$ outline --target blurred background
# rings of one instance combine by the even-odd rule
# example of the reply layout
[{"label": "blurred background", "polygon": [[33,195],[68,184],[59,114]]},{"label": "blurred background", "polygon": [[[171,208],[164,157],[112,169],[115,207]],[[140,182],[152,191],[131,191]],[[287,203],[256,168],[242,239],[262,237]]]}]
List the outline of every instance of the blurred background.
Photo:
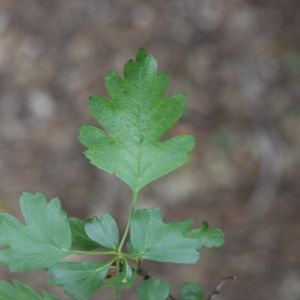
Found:
[{"label": "blurred background", "polygon": [[[186,280],[200,283],[208,296],[222,277],[236,275],[238,281],[224,285],[218,300],[278,299],[291,300],[300,299],[300,117],[300,2],[291,0],[163,0],[159,1],[119,0],[71,0],[0,0],[0,210],[22,218],[19,206],[19,197],[23,191],[43,192],[49,200],[57,196],[68,215],[85,219],[107,213],[115,217],[122,232],[127,221],[131,191],[121,180],[92,166],[83,155],[84,147],[78,142],[78,124],[96,124],[88,110],[88,96],[94,94],[107,97],[104,82],[105,73],[111,69],[122,75],[124,62],[135,57],[136,52],[141,45],[158,60],[158,72],[169,71],[170,84],[166,95],[185,91],[187,97],[185,114],[168,135],[191,133],[197,135],[197,145],[186,165],[142,189],[137,207],[161,207],[164,221],[178,221],[192,218],[196,229],[205,220],[213,227],[220,227],[226,235],[226,245],[215,249],[202,249],[199,263],[192,266],[175,265],[164,263],[144,263],[148,274],[170,281],[172,294],[178,300],[181,287]],[[51,291],[65,299],[72,299],[63,294],[63,288],[49,287],[45,283],[51,277],[40,271],[32,271],[25,274],[10,274],[7,267],[0,267],[0,279],[21,279],[37,290],[41,288]],[[113,299],[113,290],[96,293],[91,299]],[[138,299],[134,292],[128,291],[120,295],[120,299]]]}]

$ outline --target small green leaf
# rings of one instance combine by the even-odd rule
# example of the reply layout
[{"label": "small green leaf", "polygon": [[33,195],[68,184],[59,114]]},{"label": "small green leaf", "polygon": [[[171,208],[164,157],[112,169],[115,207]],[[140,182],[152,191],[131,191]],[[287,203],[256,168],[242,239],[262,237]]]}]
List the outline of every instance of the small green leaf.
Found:
[{"label": "small green leaf", "polygon": [[47,269],[48,273],[55,277],[49,281],[48,280],[48,284],[60,286],[65,288],[65,293],[79,300],[83,300],[88,298],[99,289],[100,286],[103,281],[110,266],[110,263],[84,262],[85,263],[69,262],[61,262],[54,265]]},{"label": "small green leaf", "polygon": [[188,282],[186,283],[185,283],[181,291],[180,300],[203,300],[204,298],[204,294],[203,289],[196,283]]},{"label": "small green leaf", "polygon": [[129,262],[125,259],[124,258],[123,263],[122,276],[121,276],[122,278],[122,282],[126,283],[127,282],[131,279],[132,275],[132,268]]},{"label": "small green leaf", "polygon": [[166,300],[169,294],[169,283],[167,282],[162,282],[152,277],[148,279],[138,286],[138,296],[140,300]]},{"label": "small green leaf", "polygon": [[99,244],[89,238],[86,233],[84,228],[85,222],[77,218],[69,218],[69,222],[71,230],[72,236],[72,250],[77,250],[90,251],[101,247],[103,246]]},{"label": "small green leaf", "polygon": [[193,263],[197,261],[199,257],[199,253],[195,250],[201,247],[201,243],[194,239],[187,238],[183,235],[188,231],[191,226],[193,221],[187,220],[180,222],[176,222],[162,223],[162,211],[158,208],[149,210],[143,209],[137,210],[132,213],[130,236],[130,241],[127,248],[131,252],[142,258],[152,260],[164,262],[183,263]]},{"label": "small green leaf", "polygon": [[68,251],[71,247],[71,232],[66,214],[61,208],[60,202],[56,197],[48,204],[44,195],[40,193],[35,194],[29,193],[25,193],[21,196],[20,203],[21,207],[26,223],[26,227],[18,220],[12,216],[4,213],[0,213],[0,245],[5,245],[10,246],[0,251],[0,265],[9,265],[10,270],[14,272],[23,272],[28,270],[48,267],[68,255]]},{"label": "small green leaf", "polygon": [[119,234],[116,222],[115,221],[110,215],[106,214],[103,214],[99,220],[96,216],[92,220],[88,220],[85,225],[85,229],[86,233],[89,237],[91,239],[102,245],[103,247],[114,250],[117,250],[119,241]]},{"label": "small green leaf", "polygon": [[204,246],[209,247],[218,247],[224,244],[224,233],[219,229],[209,229],[209,226],[207,222],[203,222],[202,224],[202,228],[189,231],[184,235],[189,238],[195,239],[201,242]]},{"label": "small green leaf", "polygon": [[79,127],[80,134],[79,138],[81,143],[90,149],[84,152],[89,161],[99,168],[114,174],[126,182],[134,191],[138,191],[144,186],[150,182],[174,170],[185,163],[189,157],[187,153],[193,149],[195,142],[195,137],[191,135],[181,135],[161,142],[157,141],[178,121],[184,110],[185,94],[175,94],[163,100],[162,98],[168,86],[169,78],[166,72],[156,75],[157,63],[153,57],[147,55],[146,50],[142,48],[137,52],[136,61],[130,60],[124,66],[124,80],[115,72],[109,71],[104,79],[111,101],[99,96],[91,96],[89,101],[91,114],[104,126],[108,133],[95,127],[84,125]]},{"label": "small green leaf", "polygon": [[59,298],[47,292],[43,291],[44,298],[37,293],[30,287],[27,285],[16,280],[13,280],[14,287],[12,284],[11,284],[5,281],[0,281],[0,300],[54,300],[61,300],[61,298]]}]

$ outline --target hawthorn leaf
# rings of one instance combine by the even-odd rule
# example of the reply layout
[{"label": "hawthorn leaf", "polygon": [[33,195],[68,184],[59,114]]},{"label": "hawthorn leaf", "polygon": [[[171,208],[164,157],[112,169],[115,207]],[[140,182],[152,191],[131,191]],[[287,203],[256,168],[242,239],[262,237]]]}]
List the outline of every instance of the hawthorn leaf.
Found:
[{"label": "hawthorn leaf", "polygon": [[205,221],[206,222],[202,222],[202,226],[201,228],[189,231],[184,235],[189,238],[195,239],[201,242],[201,244],[207,247],[218,247],[224,244],[224,234],[221,229],[216,228],[214,229],[209,229],[209,226],[207,222]]},{"label": "hawthorn leaf", "polygon": [[134,191],[138,191],[144,186],[150,182],[174,170],[185,163],[189,157],[187,153],[192,150],[195,144],[195,137],[191,135],[181,135],[162,141],[158,141],[178,120],[184,112],[185,94],[175,94],[165,99],[162,98],[168,86],[169,78],[166,72],[156,75],[157,63],[153,56],[148,56],[145,49],[141,48],[137,51],[136,60],[129,60],[124,67],[124,80],[115,71],[109,71],[104,79],[110,100],[96,95],[89,98],[90,111],[99,123],[103,125],[106,131],[92,126],[84,125],[79,126],[80,142],[89,149],[84,153],[90,162],[99,168],[114,174],[128,184]]},{"label": "hawthorn leaf", "polygon": [[71,231],[66,213],[61,208],[60,201],[56,198],[48,203],[45,196],[40,193],[34,194],[27,192],[22,195],[20,199],[20,205],[26,223],[26,227],[16,218],[8,214],[0,213],[0,245],[5,245],[10,246],[0,251],[0,265],[8,265],[11,271],[16,272],[22,272],[33,269],[45,268],[55,263],[67,255],[71,247]]},{"label": "hawthorn leaf", "polygon": [[204,300],[204,294],[203,290],[199,284],[191,282],[186,282],[188,283],[185,283],[181,291],[180,300]]},{"label": "hawthorn leaf", "polygon": [[114,250],[117,250],[119,241],[119,234],[116,222],[115,221],[110,215],[106,214],[103,214],[99,220],[96,216],[92,219],[87,221],[85,225],[85,231],[89,238],[95,241],[103,246],[103,247]]},{"label": "hawthorn leaf", "polygon": [[69,218],[69,222],[71,230],[72,236],[72,250],[76,250],[89,251],[102,247],[100,244],[90,239],[87,235],[84,228],[85,222],[77,218]]},{"label": "hawthorn leaf", "polygon": [[110,263],[94,262],[86,262],[82,263],[72,262],[60,262],[53,265],[46,270],[50,274],[55,277],[49,281],[48,280],[48,284],[64,287],[65,289],[65,293],[73,297],[78,300],[83,300],[88,298],[98,290],[101,284],[105,278],[107,272],[111,264]]},{"label": "hawthorn leaf", "polygon": [[43,291],[42,290],[43,294],[44,297],[41,296],[30,287],[27,285],[16,280],[13,280],[13,285],[5,281],[0,280],[0,300],[54,300],[63,300],[47,292]]},{"label": "hawthorn leaf", "polygon": [[130,240],[127,246],[127,249],[141,258],[163,262],[184,263],[195,263],[199,257],[199,253],[195,250],[201,248],[201,243],[194,239],[188,238],[184,236],[191,226],[193,222],[192,220],[185,220],[181,222],[176,222],[162,223],[162,211],[158,208],[154,208],[149,210],[141,209],[133,211],[132,216],[130,234]]},{"label": "hawthorn leaf", "polygon": [[138,296],[140,300],[165,300],[168,298],[169,292],[169,283],[167,282],[162,282],[159,280],[152,277],[151,277],[139,285],[137,292],[138,292]]}]

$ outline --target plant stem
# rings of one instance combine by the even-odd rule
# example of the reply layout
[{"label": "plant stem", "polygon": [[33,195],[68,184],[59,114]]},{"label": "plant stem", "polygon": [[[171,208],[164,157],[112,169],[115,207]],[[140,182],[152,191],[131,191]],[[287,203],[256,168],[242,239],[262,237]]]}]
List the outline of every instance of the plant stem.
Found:
[{"label": "plant stem", "polygon": [[116,282],[114,290],[114,300],[118,300],[118,292],[119,276],[119,270],[120,262],[119,255],[116,260]]},{"label": "plant stem", "polygon": [[73,250],[69,250],[67,251],[71,256],[71,254],[84,255],[115,255],[116,253],[116,251],[106,251],[102,252],[98,251],[93,252],[89,251]]},{"label": "plant stem", "polygon": [[118,248],[118,252],[121,252],[123,246],[127,236],[130,228],[132,212],[133,212],[137,197],[138,192],[136,189],[133,194],[132,202],[131,207],[131,208],[127,224],[124,234]]}]

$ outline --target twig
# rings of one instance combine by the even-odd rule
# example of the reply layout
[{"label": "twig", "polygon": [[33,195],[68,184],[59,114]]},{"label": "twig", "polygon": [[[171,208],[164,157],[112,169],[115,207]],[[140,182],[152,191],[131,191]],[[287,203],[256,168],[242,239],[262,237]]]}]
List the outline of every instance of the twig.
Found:
[{"label": "twig", "polygon": [[138,275],[142,276],[143,279],[146,280],[150,278],[150,277],[142,267],[141,265],[141,261],[140,260],[137,272]]},{"label": "twig", "polygon": [[211,293],[209,297],[208,296],[207,300],[211,300],[215,298],[219,293],[220,295],[220,290],[224,283],[228,281],[234,281],[236,280],[236,276],[232,276],[224,278],[217,284],[217,285],[213,293]]}]

